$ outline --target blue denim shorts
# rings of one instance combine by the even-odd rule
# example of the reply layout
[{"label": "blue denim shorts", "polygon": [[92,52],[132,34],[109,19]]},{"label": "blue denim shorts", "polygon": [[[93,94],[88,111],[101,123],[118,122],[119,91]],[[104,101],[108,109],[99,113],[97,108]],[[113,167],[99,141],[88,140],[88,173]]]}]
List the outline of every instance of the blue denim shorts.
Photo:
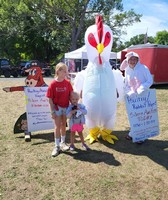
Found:
[{"label": "blue denim shorts", "polygon": [[65,108],[58,106],[58,110],[55,110],[55,114],[58,116],[66,115],[66,109],[68,108]]}]

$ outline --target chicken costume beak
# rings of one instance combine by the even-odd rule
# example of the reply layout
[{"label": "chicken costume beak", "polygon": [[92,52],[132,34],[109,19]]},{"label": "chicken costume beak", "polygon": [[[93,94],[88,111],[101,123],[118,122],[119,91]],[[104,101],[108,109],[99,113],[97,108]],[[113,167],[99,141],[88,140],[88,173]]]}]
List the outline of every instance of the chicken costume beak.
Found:
[{"label": "chicken costume beak", "polygon": [[101,54],[102,53],[104,49],[104,45],[101,43],[100,42],[97,46],[98,53]]}]

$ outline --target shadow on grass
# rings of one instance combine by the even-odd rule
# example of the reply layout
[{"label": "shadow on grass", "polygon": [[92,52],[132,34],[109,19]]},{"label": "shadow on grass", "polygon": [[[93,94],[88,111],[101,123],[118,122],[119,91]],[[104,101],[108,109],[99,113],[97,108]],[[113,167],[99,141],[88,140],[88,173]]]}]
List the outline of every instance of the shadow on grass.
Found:
[{"label": "shadow on grass", "polygon": [[152,85],[151,88],[160,89],[168,89],[168,84],[161,84],[157,85]]},{"label": "shadow on grass", "polygon": [[[73,152],[69,151],[63,153],[65,154],[73,157],[74,159],[88,162],[95,163],[105,163],[109,165],[118,166],[122,164],[119,161],[115,160],[114,156],[110,153],[97,150],[92,150],[92,149],[88,151],[83,150],[79,149],[77,149]],[[39,145],[41,144],[54,142],[54,136],[53,132],[49,132],[51,133],[42,133],[32,134],[32,140],[31,144],[34,145]],[[70,143],[70,133],[71,132],[67,131],[66,140],[66,142]],[[24,139],[24,133],[22,136],[18,136],[17,138],[21,138]],[[44,141],[37,142],[35,141],[39,139]],[[81,141],[77,141],[75,142],[80,142],[81,144]],[[75,137],[79,138],[78,136]]]},{"label": "shadow on grass", "polygon": [[147,140],[142,144],[141,145],[134,143],[131,141],[126,140],[125,137],[128,132],[129,131],[114,131],[114,135],[116,135],[119,139],[119,141],[116,141],[114,145],[112,145],[106,142],[101,140],[101,144],[102,142],[104,145],[117,151],[120,152],[128,154],[143,156],[146,156],[158,164],[164,167],[168,170],[168,141],[160,140],[155,140],[152,138],[151,138]]},{"label": "shadow on grass", "polygon": [[[38,132],[33,133],[35,132],[33,132],[31,136],[32,142],[33,142],[32,145],[38,145],[48,143],[54,142],[54,132],[52,131],[53,132],[46,133],[42,132],[44,133]],[[70,141],[70,133],[68,129],[66,132],[66,142],[69,141]],[[24,140],[24,132],[23,135],[16,138],[23,138]],[[42,140],[44,141],[36,142],[36,140],[39,140],[37,139]]]},{"label": "shadow on grass", "polygon": [[121,163],[115,159],[113,155],[110,153],[97,150],[93,150],[91,149],[87,151],[78,149],[74,149],[76,150],[72,152],[68,151],[63,153],[73,157],[74,159],[83,161],[87,162],[96,163],[94,164],[98,163],[102,163],[100,162],[110,165],[117,166],[121,165]]},{"label": "shadow on grass", "polygon": [[40,139],[44,141],[36,142],[34,140],[32,145],[40,145],[41,144],[54,142],[54,133],[52,132],[48,133],[40,133],[32,135],[32,140],[35,139],[35,140]]},{"label": "shadow on grass", "polygon": [[[117,136],[119,139],[117,142],[116,140],[114,145],[108,143],[100,139],[100,143],[101,143],[109,148],[122,153],[130,154],[134,155],[145,156],[149,158],[158,164],[164,167],[168,170],[168,141],[160,140],[155,140],[151,138],[147,140],[141,145],[136,144],[131,141],[126,140],[125,137],[128,132],[129,131],[114,131],[113,134]],[[77,150],[73,153],[69,151],[64,153],[73,157],[74,159],[93,163],[98,163],[102,162],[107,164],[110,165],[117,166],[121,165],[121,163],[115,159],[113,155],[110,153],[97,150],[83,151],[79,149],[75,149]],[[41,144],[54,142],[54,137],[53,132],[49,132],[51,133],[43,133],[33,134],[32,136],[32,145],[39,145]],[[67,133],[66,139],[68,143],[70,139],[69,137],[70,135],[68,131]],[[41,139],[44,141],[37,142],[35,141],[39,139]],[[24,140],[24,134],[23,136],[19,136],[18,138],[23,138]]]},{"label": "shadow on grass", "polygon": [[[71,151],[64,152],[64,154],[68,155],[73,157],[74,159],[83,161],[93,163],[105,163],[109,165],[117,166],[121,165],[121,163],[115,159],[113,155],[110,153],[98,150],[92,149],[91,149],[87,151],[79,149],[76,148],[75,151],[71,152]],[[67,130],[66,138],[66,142],[70,143],[70,132],[71,131]],[[77,133],[75,136],[75,143],[81,143],[80,139]],[[91,146],[88,147],[92,148]]]},{"label": "shadow on grass", "polygon": [[[54,142],[54,133],[52,132],[48,133],[32,133],[31,139],[32,145],[39,145],[41,144]],[[17,138],[23,138],[24,140],[24,132],[22,136],[18,136]],[[41,140],[43,141],[36,142],[36,140]]]}]

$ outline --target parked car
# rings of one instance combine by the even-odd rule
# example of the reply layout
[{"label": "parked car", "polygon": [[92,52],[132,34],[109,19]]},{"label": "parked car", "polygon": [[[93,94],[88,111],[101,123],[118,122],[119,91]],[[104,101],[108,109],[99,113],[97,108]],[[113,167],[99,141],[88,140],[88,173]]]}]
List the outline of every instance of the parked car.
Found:
[{"label": "parked car", "polygon": [[28,61],[23,60],[21,61],[17,64],[18,68],[18,73],[21,77],[22,75],[23,69]]},{"label": "parked car", "polygon": [[25,62],[23,67],[23,63],[22,64],[23,68],[22,66],[21,69],[21,73],[20,71],[21,76],[27,76],[28,74],[28,72],[26,70],[30,68],[31,64],[31,61],[27,61],[26,64]]},{"label": "parked car", "polygon": [[0,60],[0,76],[3,75],[7,78],[8,78],[12,75],[14,77],[18,77],[17,67],[12,66],[9,60],[10,59],[3,58],[1,59]]},{"label": "parked car", "polygon": [[41,63],[41,67],[43,72],[43,75],[49,77],[47,76],[51,76],[51,67],[49,63]]},{"label": "parked car", "polygon": [[28,61],[22,69],[21,71],[21,75],[23,76],[27,76],[28,74],[28,72],[26,72],[27,70],[28,69],[32,66],[34,65],[39,66],[42,70],[42,74],[45,76],[50,76],[51,74],[51,70],[50,65],[43,63],[42,63],[37,60],[31,60],[29,61]]}]

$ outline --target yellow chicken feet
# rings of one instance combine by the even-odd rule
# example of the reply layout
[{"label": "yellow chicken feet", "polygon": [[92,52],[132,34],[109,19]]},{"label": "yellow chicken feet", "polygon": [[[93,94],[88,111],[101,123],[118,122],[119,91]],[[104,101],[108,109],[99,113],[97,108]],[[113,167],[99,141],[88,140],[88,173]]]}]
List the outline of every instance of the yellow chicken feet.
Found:
[{"label": "yellow chicken feet", "polygon": [[105,128],[101,130],[100,128],[96,127],[91,129],[90,128],[89,135],[85,138],[85,142],[86,140],[90,140],[90,144],[91,144],[95,141],[98,141],[98,137],[101,136],[103,140],[108,142],[112,144],[114,144],[114,140],[118,140],[118,138],[114,135],[111,134],[112,132],[113,131],[109,129],[105,129]]},{"label": "yellow chicken feet", "polygon": [[86,140],[90,140],[90,144],[91,144],[95,141],[99,141],[98,140],[97,138],[100,133],[100,128],[96,127],[89,130],[89,132],[90,132],[88,136],[85,138],[85,142]]},{"label": "yellow chicken feet", "polygon": [[114,140],[118,140],[118,138],[114,135],[111,134],[112,130],[104,129],[100,132],[100,136],[101,135],[103,140],[108,142],[112,144],[114,144]]}]

